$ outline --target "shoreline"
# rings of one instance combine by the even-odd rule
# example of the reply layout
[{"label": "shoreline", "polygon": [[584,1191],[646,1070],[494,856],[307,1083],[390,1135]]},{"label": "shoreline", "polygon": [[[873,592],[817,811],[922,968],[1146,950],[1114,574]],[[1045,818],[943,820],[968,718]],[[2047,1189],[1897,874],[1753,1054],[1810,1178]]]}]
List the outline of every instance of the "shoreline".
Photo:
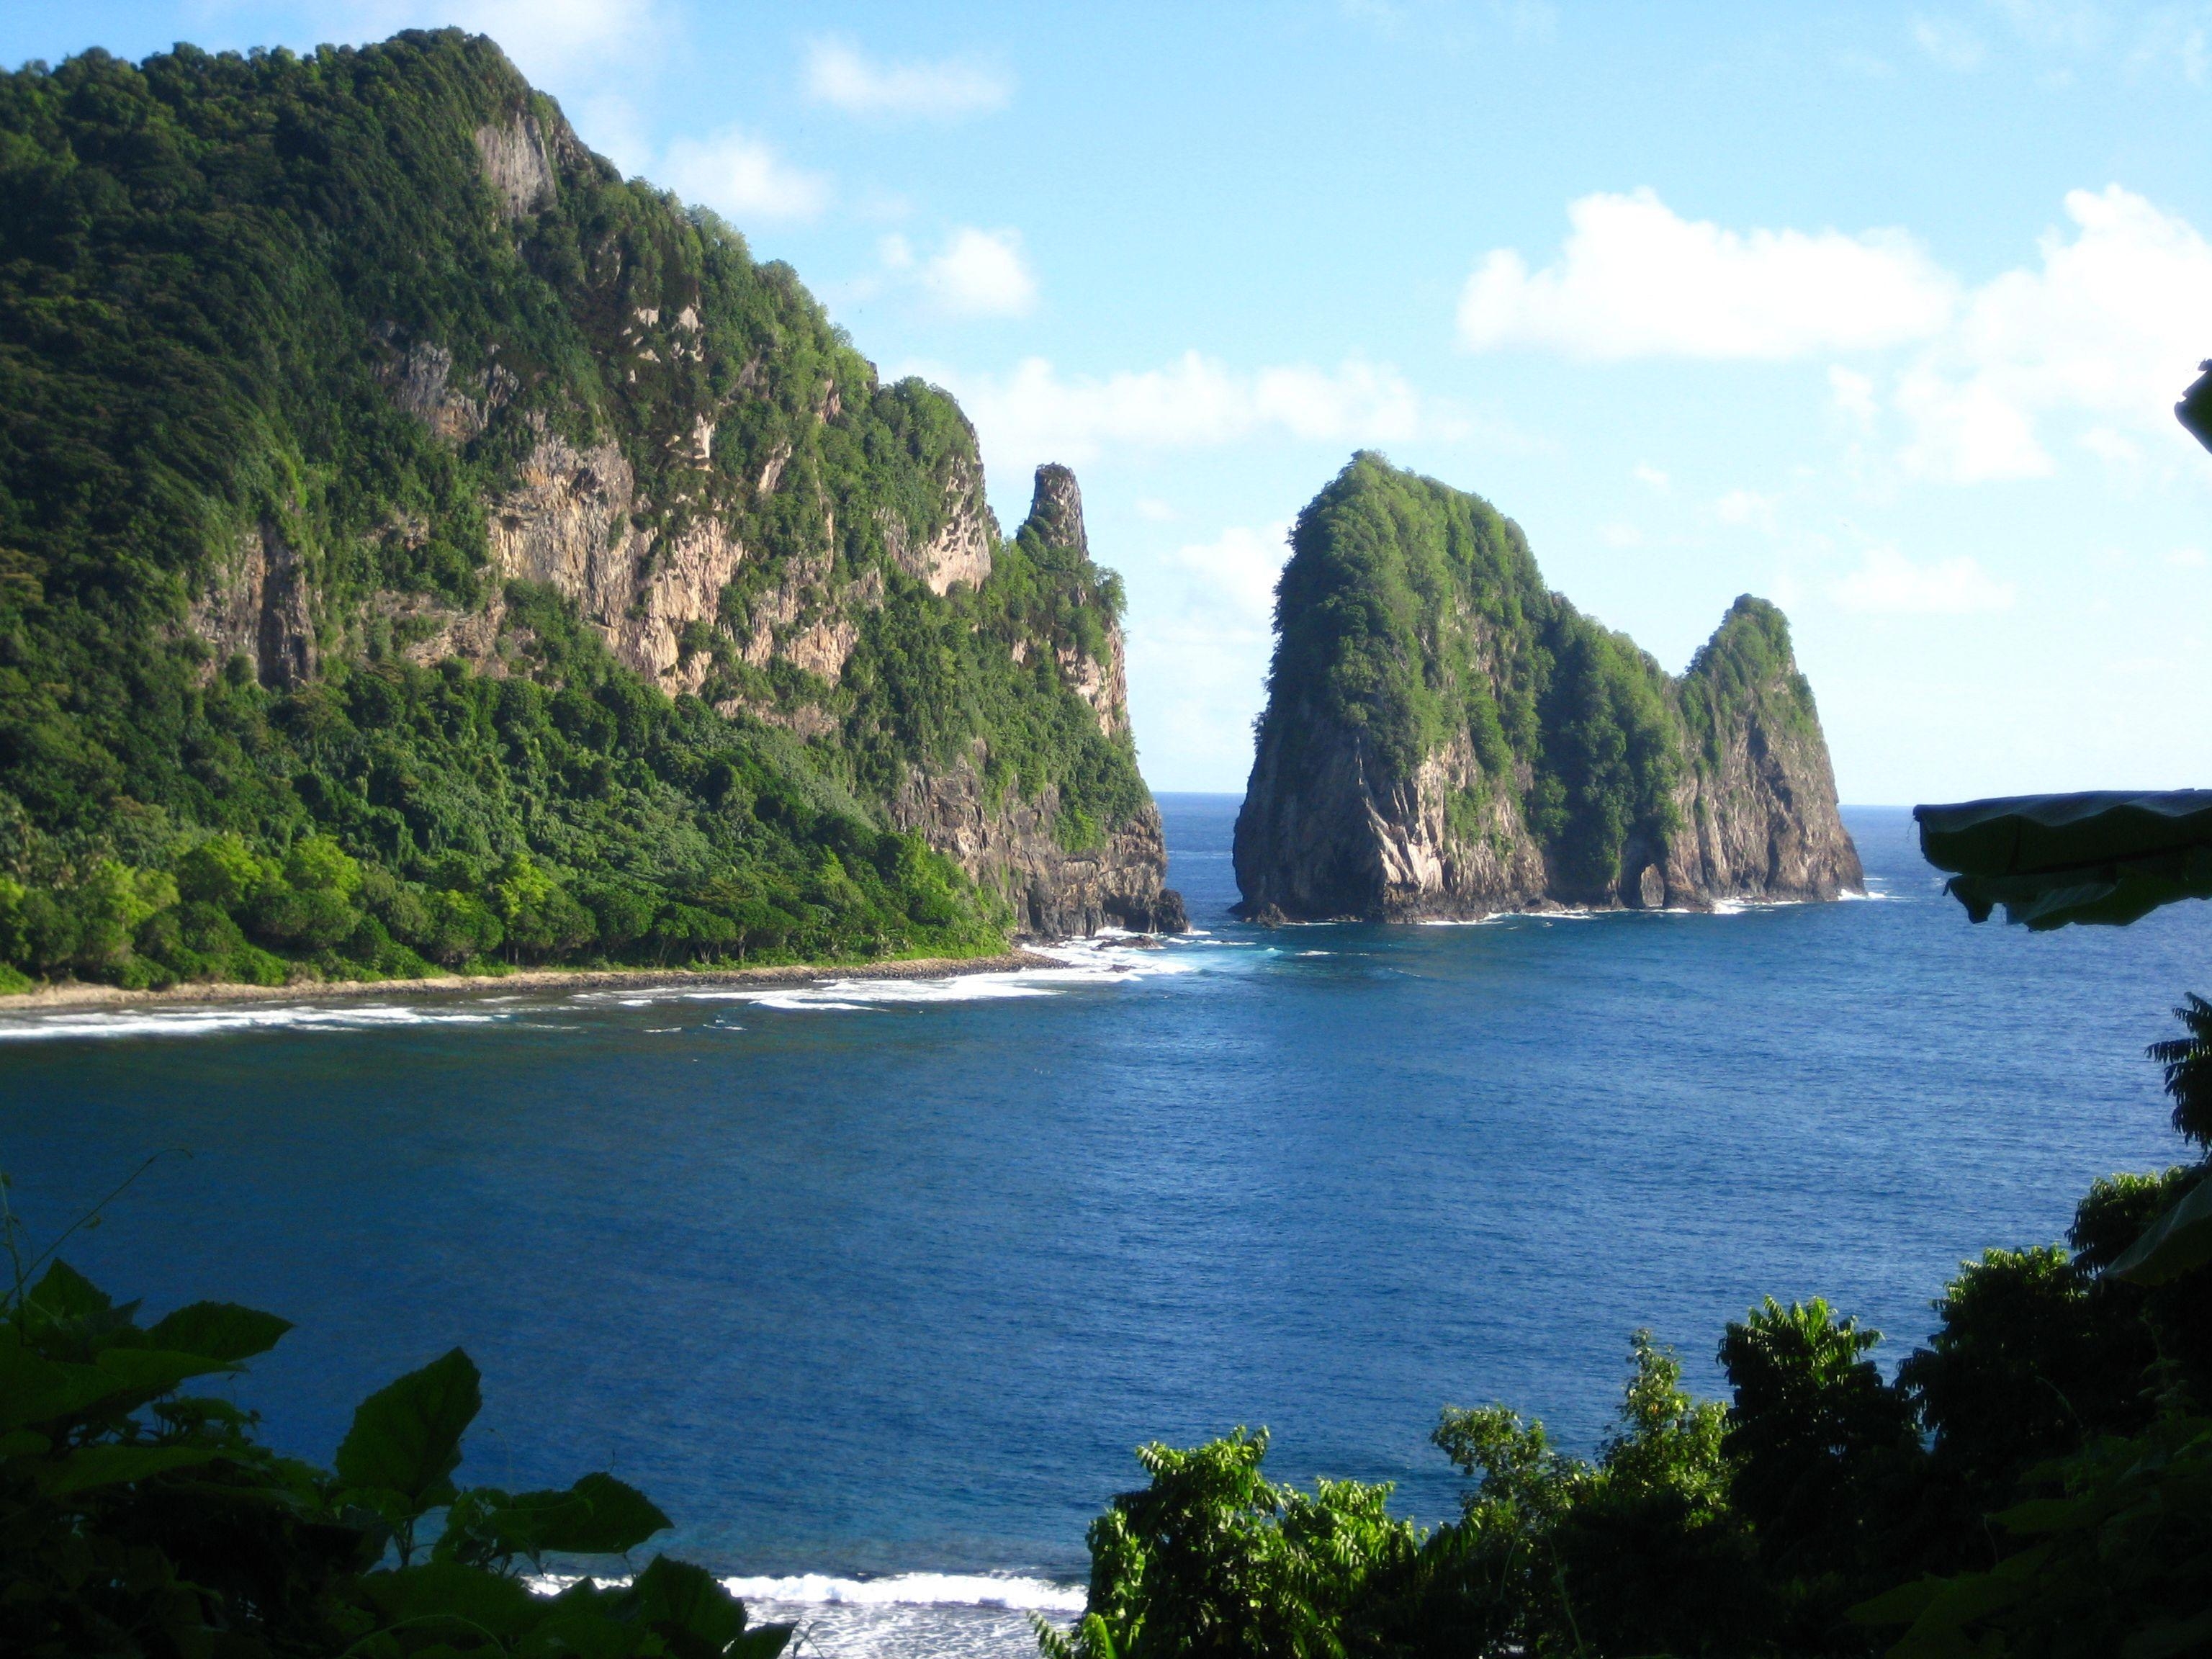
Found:
[{"label": "shoreline", "polygon": [[676,969],[519,969],[505,975],[441,975],[424,978],[353,981],[299,981],[275,987],[224,982],[181,984],[161,990],[131,990],[86,981],[50,985],[26,992],[0,994],[0,1015],[129,1006],[180,1006],[248,1002],[306,1001],[362,995],[479,994],[501,992],[626,988],[645,989],[692,986],[787,982],[839,979],[933,979],[1064,966],[1040,951],[1020,946],[987,957],[905,958],[869,963],[795,964],[692,970]]}]

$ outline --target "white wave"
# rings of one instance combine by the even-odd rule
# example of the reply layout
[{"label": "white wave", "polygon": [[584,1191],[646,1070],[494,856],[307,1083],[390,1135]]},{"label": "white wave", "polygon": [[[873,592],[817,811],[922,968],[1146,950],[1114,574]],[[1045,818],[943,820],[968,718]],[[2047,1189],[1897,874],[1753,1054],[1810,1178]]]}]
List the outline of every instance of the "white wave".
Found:
[{"label": "white wave", "polygon": [[742,1599],[800,1605],[967,1607],[1076,1614],[1085,1609],[1085,1589],[1043,1579],[977,1574],[910,1573],[863,1579],[810,1574],[781,1577],[734,1577],[721,1580],[726,1589]]},{"label": "white wave", "polygon": [[257,1004],[0,1016],[0,1042],[94,1038],[173,1037],[274,1030],[346,1031],[409,1026],[506,1024],[512,1018],[508,1012],[489,1012],[383,1003],[360,1005]]},{"label": "white wave", "polygon": [[[732,1576],[720,1581],[729,1593],[747,1602],[765,1601],[796,1606],[912,1607],[969,1607],[1068,1613],[1083,1612],[1087,1596],[1084,1587],[1049,1580],[1007,1575],[916,1572],[860,1579],[815,1573],[786,1576]],[[580,1575],[551,1573],[526,1577],[523,1582],[535,1594],[553,1596],[582,1581]],[[629,1575],[592,1576],[595,1583],[605,1587],[623,1587],[632,1582]]]},{"label": "white wave", "polygon": [[1052,996],[1081,987],[1121,983],[1194,971],[1196,963],[1177,960],[1164,949],[1129,943],[1140,937],[1116,931],[1086,939],[1030,947],[1031,952],[1059,965],[922,978],[838,977],[807,985],[781,984],[772,988],[733,989],[693,994],[786,1011],[860,1011],[896,1005],[935,1005]]}]

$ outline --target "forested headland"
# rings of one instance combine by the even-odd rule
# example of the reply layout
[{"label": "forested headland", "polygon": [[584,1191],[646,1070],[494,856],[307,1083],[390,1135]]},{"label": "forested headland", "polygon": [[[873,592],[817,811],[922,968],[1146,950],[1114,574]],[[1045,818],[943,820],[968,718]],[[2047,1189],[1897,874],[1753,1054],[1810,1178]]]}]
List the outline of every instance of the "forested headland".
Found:
[{"label": "forested headland", "polygon": [[[1153,918],[1164,859],[1121,697],[1120,587],[1061,515],[1003,536],[985,504],[974,432],[948,396],[915,380],[885,385],[786,265],[754,261],[738,232],[592,156],[489,41],[448,30],[357,48],[211,55],[183,46],[133,66],[100,52],[0,76],[0,988],[69,975],[138,988],[206,979],[364,978],[558,962],[668,965],[987,953],[1010,934]],[[964,854],[947,803],[1000,831],[989,858]]]}]

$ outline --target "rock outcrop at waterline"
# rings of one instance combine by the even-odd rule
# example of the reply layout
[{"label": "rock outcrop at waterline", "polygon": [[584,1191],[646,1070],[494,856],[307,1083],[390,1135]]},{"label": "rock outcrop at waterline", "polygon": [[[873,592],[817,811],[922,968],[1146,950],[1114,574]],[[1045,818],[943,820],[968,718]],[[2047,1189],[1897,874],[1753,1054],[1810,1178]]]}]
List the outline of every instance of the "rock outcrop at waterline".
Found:
[{"label": "rock outcrop at waterline", "polygon": [[[991,789],[989,746],[978,739],[952,762],[912,770],[891,806],[892,819],[956,859],[979,884],[1000,892],[1015,914],[1017,931],[1037,937],[1091,933],[1110,926],[1141,932],[1181,933],[1188,927],[1181,895],[1163,886],[1167,853],[1158,811],[1148,798],[1115,823],[1068,826],[1056,787],[1048,784],[1034,798]],[[1126,746],[1130,741],[1123,635],[1110,604],[1093,653],[1082,641],[1060,647],[1052,664],[1089,713],[1106,743]],[[1036,469],[1030,511],[1016,538],[1050,562],[1091,569],[1079,489],[1070,469],[1049,463]],[[1029,642],[1017,640],[1012,649],[1027,658]]]},{"label": "rock outcrop at waterline", "polygon": [[1301,514],[1278,594],[1276,654],[1234,850],[1244,914],[1256,920],[1462,918],[1528,907],[1701,908],[1723,898],[1826,900],[1863,888],[1863,872],[1838,811],[1832,773],[1809,686],[1796,667],[1781,611],[1748,595],[1740,599],[1680,679],[1546,589],[1518,526],[1476,498],[1362,453]]}]

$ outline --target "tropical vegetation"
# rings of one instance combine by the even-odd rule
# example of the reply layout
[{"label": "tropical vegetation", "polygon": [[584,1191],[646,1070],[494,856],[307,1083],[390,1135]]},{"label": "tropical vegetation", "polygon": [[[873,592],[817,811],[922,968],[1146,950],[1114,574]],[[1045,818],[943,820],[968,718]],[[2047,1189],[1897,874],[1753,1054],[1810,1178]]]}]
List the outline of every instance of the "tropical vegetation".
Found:
[{"label": "tropical vegetation", "polygon": [[[1721,743],[1755,699],[1771,727],[1818,735],[1812,691],[1791,664],[1787,621],[1771,604],[1742,596],[1678,681],[1626,635],[1608,629],[1546,587],[1521,528],[1485,501],[1362,452],[1299,514],[1276,602],[1277,643],[1260,741],[1280,746],[1280,774],[1297,777],[1310,769],[1306,748],[1329,729],[1356,732],[1380,786],[1411,779],[1427,758],[1464,739],[1480,769],[1482,789],[1509,793],[1541,847],[1560,895],[1601,902],[1611,896],[1632,842],[1656,848],[1677,828],[1676,786],[1696,771],[1722,766]],[[1455,801],[1465,825],[1479,822],[1480,801]]]},{"label": "tropical vegetation", "polygon": [[[592,157],[489,41],[445,30],[363,47],[211,54],[183,46],[133,65],[97,51],[0,75],[0,989],[64,975],[156,988],[179,980],[384,976],[546,962],[652,964],[981,952],[1004,940],[1008,908],[898,829],[893,805],[911,776],[972,764],[994,795],[1035,802],[1066,843],[1086,845],[1147,804],[1126,729],[1109,738],[1073,683],[1073,665],[1105,655],[1121,594],[1083,552],[985,525],[990,577],[937,594],[897,555],[930,542],[980,472],[974,432],[948,396],[915,380],[885,385],[784,264],[757,262],[737,231]],[[630,514],[608,530],[652,538],[641,569],[709,520],[744,550],[733,580],[681,635],[690,696],[675,696],[603,647],[619,615],[584,619],[572,594],[516,581],[492,559],[492,531],[536,447],[556,439],[627,471]],[[852,647],[835,683],[800,665],[794,641],[826,620],[850,624]],[[504,198],[488,157],[502,144],[534,153],[556,178],[527,200]],[[253,559],[264,566],[258,641],[210,623]],[[801,595],[799,615],[760,609],[768,594]]]},{"label": "tropical vegetation", "polygon": [[[457,1348],[363,1400],[329,1468],[276,1454],[258,1439],[258,1417],[201,1385],[241,1372],[291,1328],[281,1317],[228,1304],[194,1303],[142,1326],[137,1302],[120,1305],[48,1250],[30,1253],[11,1214],[4,1221],[11,1281],[0,1295],[0,1650],[27,1659],[458,1659],[459,1656],[591,1656],[592,1659],[775,1659],[792,1638],[788,1626],[749,1627],[744,1607],[704,1569],[658,1554],[635,1567],[625,1559],[671,1522],[643,1493],[605,1473],[588,1474],[563,1490],[517,1492],[454,1484],[465,1437],[482,1403],[477,1370]],[[556,1594],[542,1576],[553,1556],[621,1559],[605,1577],[574,1576]]]}]

